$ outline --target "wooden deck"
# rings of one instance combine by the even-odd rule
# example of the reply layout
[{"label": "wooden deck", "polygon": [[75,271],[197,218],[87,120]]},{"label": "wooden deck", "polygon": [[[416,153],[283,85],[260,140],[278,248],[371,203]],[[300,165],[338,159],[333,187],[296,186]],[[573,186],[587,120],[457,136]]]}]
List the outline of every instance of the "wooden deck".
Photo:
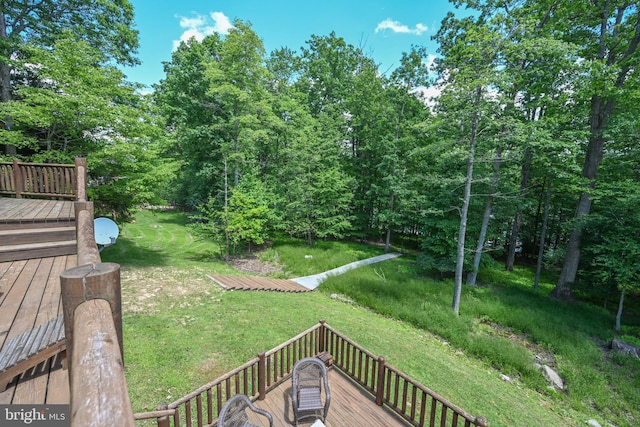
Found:
[{"label": "wooden deck", "polygon": [[0,228],[7,228],[21,224],[37,223],[35,224],[66,222],[73,222],[75,217],[74,210],[74,201],[33,199],[20,199],[0,197]]},{"label": "wooden deck", "polygon": [[[76,255],[0,263],[0,348],[12,338],[58,316],[62,311],[59,276],[65,270],[76,266]],[[0,403],[27,403],[38,404],[69,403],[69,387],[67,370],[62,368],[61,355],[57,355],[10,383],[6,390],[0,390]]]},{"label": "wooden deck", "polygon": [[[11,339],[44,323],[62,314],[62,308],[60,288],[60,274],[65,270],[77,266],[77,255],[65,255],[53,257],[4,262],[0,263],[0,351]],[[63,367],[63,356],[59,353],[13,380],[6,389],[0,389],[0,404],[69,404],[69,389],[68,372]],[[0,198],[0,227],[11,229],[19,224],[28,226],[33,223],[66,222],[73,223],[73,201]]]},{"label": "wooden deck", "polygon": [[[336,368],[330,368],[328,373],[331,396],[331,400],[325,425],[329,427],[359,426],[376,427],[386,427],[407,426],[411,425],[388,408],[377,406],[373,397],[364,391],[347,376]],[[289,379],[280,384],[277,388],[267,393],[265,400],[255,402],[256,406],[272,413],[274,426],[288,426],[295,425],[291,405],[291,380]],[[264,419],[256,419],[257,425],[267,427],[269,423],[264,423]],[[300,426],[310,426],[314,421],[300,423]]]}]

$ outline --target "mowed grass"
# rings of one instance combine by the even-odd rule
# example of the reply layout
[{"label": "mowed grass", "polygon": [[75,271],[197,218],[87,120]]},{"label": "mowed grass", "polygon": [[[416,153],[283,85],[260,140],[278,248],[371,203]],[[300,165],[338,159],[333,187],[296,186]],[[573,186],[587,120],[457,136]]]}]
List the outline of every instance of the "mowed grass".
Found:
[{"label": "mowed grass", "polygon": [[277,277],[289,278],[306,276],[326,271],[360,260],[380,255],[384,253],[382,248],[370,245],[365,245],[355,242],[333,241],[317,241],[310,248],[305,241],[280,237],[268,248],[260,253],[260,259],[267,262],[276,262],[282,266],[283,272],[278,274]]},{"label": "mowed grass", "polygon": [[[474,415],[486,416],[492,426],[551,426],[584,424],[589,417],[619,425],[633,425],[639,405],[626,396],[637,389],[638,365],[624,357],[603,370],[593,365],[594,360],[609,363],[590,338],[608,335],[609,315],[584,309],[583,317],[538,293],[518,291],[521,284],[506,283],[464,291],[461,317],[455,318],[450,311],[452,283],[432,281],[417,274],[410,256],[370,266],[330,279],[315,292],[300,294],[224,291],[207,278],[206,274],[230,274],[234,270],[216,256],[220,250],[211,243],[192,236],[186,215],[180,213],[140,211],[135,223],[123,225],[117,244],[102,251],[103,261],[119,262],[122,266],[123,314],[126,371],[130,395],[136,412],[152,410],[162,402],[171,402],[224,373],[301,332],[322,319],[374,353],[386,356],[389,362]],[[316,273],[359,259],[380,254],[380,249],[351,243],[320,242],[314,249],[287,239],[277,242],[259,257],[283,266],[283,276],[293,277]],[[527,345],[539,346],[555,354],[560,372],[567,377],[569,392],[551,392],[532,366],[534,354]],[[595,382],[599,390],[611,391],[611,409],[603,408],[604,397],[574,397],[574,387],[581,382]],[[501,373],[514,377],[512,383],[501,380]],[[513,277],[527,276],[529,271],[518,271]],[[509,338],[510,334],[522,338],[522,342]],[[622,412],[624,420],[611,419]],[[615,393],[610,386],[617,380]]]}]

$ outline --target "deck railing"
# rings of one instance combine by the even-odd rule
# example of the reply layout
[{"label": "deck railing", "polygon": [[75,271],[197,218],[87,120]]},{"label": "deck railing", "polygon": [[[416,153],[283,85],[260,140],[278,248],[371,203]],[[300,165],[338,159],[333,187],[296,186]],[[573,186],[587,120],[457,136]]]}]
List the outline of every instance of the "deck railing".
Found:
[{"label": "deck railing", "polygon": [[229,398],[238,393],[246,394],[253,399],[264,399],[267,393],[290,376],[297,360],[327,352],[333,356],[333,366],[344,372],[372,395],[379,406],[386,405],[413,426],[475,426],[484,427],[488,425],[485,418],[472,416],[399,370],[386,363],[384,358],[373,354],[349,339],[325,323],[321,322],[268,352],[262,352],[255,358],[172,403],[159,406],[157,411],[134,414],[136,420],[156,419],[159,427],[197,426],[214,425],[223,406]]},{"label": "deck railing", "polygon": [[60,276],[65,328],[66,347],[69,372],[71,403],[71,426],[117,426],[132,427],[135,423],[124,372],[121,301],[120,265],[112,263],[102,263],[94,235],[94,224],[93,203],[86,200],[86,162],[76,162],[77,192],[78,199],[75,203],[75,212],[77,236],[77,267],[64,271]]},{"label": "deck railing", "polygon": [[80,175],[79,168],[86,168],[86,158],[76,158],[75,164],[24,163],[16,160],[12,162],[0,162],[0,194],[14,195],[16,198],[31,197],[63,198],[70,199],[79,199],[79,189],[85,187],[77,182]]}]

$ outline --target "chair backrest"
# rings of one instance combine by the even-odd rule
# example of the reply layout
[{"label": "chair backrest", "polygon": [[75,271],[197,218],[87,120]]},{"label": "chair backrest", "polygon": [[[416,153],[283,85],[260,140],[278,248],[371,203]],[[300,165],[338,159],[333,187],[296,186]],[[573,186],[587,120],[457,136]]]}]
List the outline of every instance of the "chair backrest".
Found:
[{"label": "chair backrest", "polygon": [[228,400],[220,413],[218,421],[218,427],[229,427],[244,426],[248,421],[248,417],[246,410],[251,404],[247,396],[242,394],[237,394]]},{"label": "chair backrest", "polygon": [[315,387],[328,389],[328,384],[326,368],[323,362],[314,357],[310,357],[299,360],[294,366],[292,385],[296,391],[305,388],[311,388]]}]

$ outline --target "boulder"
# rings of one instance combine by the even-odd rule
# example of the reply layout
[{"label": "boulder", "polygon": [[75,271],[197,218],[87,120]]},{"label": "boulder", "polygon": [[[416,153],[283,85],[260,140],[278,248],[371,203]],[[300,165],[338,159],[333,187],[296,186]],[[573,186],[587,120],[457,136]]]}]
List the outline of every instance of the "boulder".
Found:
[{"label": "boulder", "polygon": [[588,420],[587,425],[591,427],[601,427],[601,424],[597,421],[593,419],[589,419],[591,420]]},{"label": "boulder", "polygon": [[563,380],[557,372],[547,365],[542,366],[543,373],[546,379],[553,385],[555,389],[560,390],[564,390],[565,386]]},{"label": "boulder", "polygon": [[638,347],[618,339],[614,338],[612,341],[611,347],[613,351],[616,351],[621,353],[630,355],[640,359],[640,348]]}]

